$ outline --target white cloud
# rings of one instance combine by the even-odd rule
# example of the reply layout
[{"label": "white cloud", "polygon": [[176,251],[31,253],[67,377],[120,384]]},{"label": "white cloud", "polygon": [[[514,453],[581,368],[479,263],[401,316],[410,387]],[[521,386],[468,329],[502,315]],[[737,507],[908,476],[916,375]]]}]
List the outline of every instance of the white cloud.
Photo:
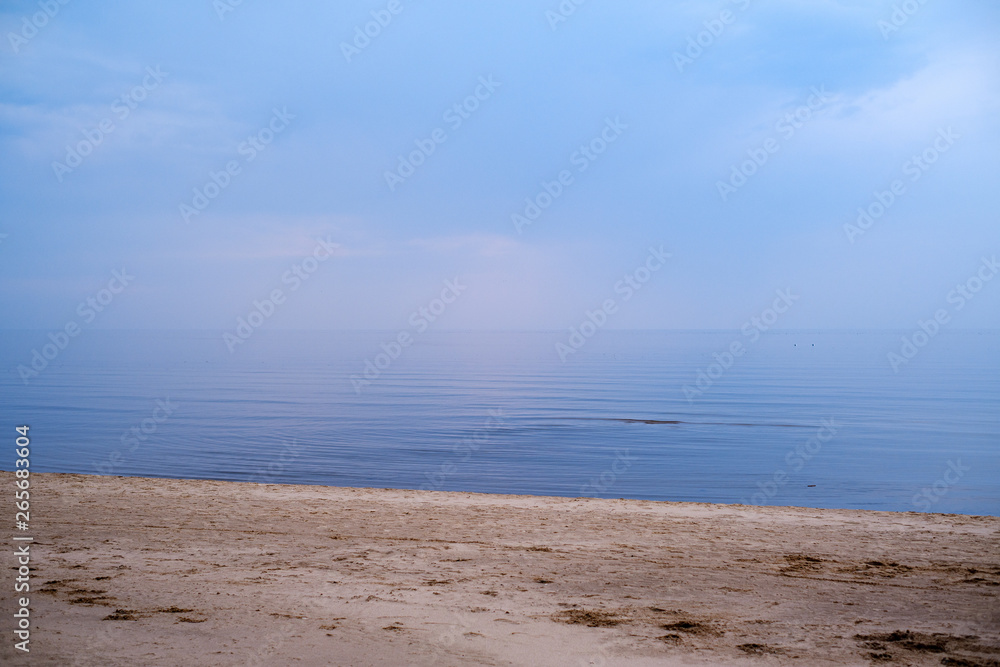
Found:
[{"label": "white cloud", "polygon": [[837,143],[850,147],[859,143],[869,145],[903,144],[924,139],[939,126],[954,125],[959,133],[961,124],[976,124],[995,115],[1000,108],[1000,90],[996,57],[991,54],[967,52],[933,59],[929,65],[915,73],[890,85],[850,97],[843,95],[826,116],[818,121],[823,133]]}]

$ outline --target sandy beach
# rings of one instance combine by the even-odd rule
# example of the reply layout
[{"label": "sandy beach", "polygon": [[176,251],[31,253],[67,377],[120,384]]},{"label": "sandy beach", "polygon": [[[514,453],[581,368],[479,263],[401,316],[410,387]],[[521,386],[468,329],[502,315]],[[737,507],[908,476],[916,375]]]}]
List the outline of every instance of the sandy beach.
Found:
[{"label": "sandy beach", "polygon": [[[52,474],[34,474],[32,480],[31,654],[15,652],[10,637],[13,577],[0,588],[6,628],[0,654],[3,664],[81,665],[1000,665],[1000,518],[966,516],[428,492]],[[12,548],[6,548],[5,571],[17,570]],[[12,487],[13,474],[3,472],[4,486]]]}]

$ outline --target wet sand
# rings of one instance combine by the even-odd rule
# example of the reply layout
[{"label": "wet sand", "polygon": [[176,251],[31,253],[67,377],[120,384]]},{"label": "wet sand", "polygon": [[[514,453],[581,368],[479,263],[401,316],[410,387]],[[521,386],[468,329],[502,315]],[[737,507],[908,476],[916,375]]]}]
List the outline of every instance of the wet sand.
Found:
[{"label": "wet sand", "polygon": [[[1000,518],[967,516],[429,492],[50,474],[32,474],[32,633],[29,657],[12,648],[14,547],[4,549],[9,580],[0,586],[5,631],[0,663],[37,665],[1000,665]],[[3,472],[3,487],[12,488],[13,474]]]}]

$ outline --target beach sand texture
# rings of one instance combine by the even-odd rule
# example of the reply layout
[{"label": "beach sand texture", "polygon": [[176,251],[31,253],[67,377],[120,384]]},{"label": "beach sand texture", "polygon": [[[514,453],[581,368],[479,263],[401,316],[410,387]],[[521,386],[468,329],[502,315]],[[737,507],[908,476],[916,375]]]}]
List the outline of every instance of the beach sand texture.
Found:
[{"label": "beach sand texture", "polygon": [[[15,650],[11,638],[14,573],[0,587],[5,630],[0,663],[40,665],[1000,665],[1000,518],[926,514],[495,495],[50,474],[32,474],[32,631],[29,657]],[[17,568],[12,547],[4,549],[7,573]],[[4,488],[12,488],[13,473],[3,472]]]}]

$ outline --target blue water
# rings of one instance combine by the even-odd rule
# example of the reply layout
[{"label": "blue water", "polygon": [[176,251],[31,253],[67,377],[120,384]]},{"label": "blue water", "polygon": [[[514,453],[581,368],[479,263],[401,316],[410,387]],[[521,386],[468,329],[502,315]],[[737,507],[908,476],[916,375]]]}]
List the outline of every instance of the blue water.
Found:
[{"label": "blue water", "polygon": [[[0,408],[11,442],[0,468],[12,470],[14,425],[31,425],[33,471],[558,495],[1000,515],[1000,332],[941,332],[895,373],[885,356],[900,347],[900,332],[769,332],[754,343],[739,332],[599,332],[563,363],[554,349],[567,333],[423,333],[360,392],[351,385],[395,332],[330,333],[259,331],[231,354],[217,332],[82,332],[25,386],[16,370],[47,342],[46,332],[3,331]],[[726,369],[709,365],[736,340],[747,351]],[[695,387],[701,370],[716,376],[709,387],[703,375],[699,396],[682,388]]]}]

